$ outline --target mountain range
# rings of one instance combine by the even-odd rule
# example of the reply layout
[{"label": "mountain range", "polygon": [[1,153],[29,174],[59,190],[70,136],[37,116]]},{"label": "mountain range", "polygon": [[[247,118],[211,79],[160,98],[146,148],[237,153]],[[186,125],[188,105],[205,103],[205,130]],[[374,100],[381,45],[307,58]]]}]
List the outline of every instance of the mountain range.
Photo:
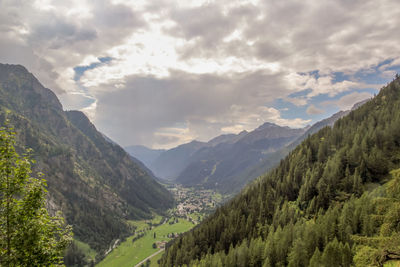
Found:
[{"label": "mountain range", "polygon": [[0,121],[3,126],[8,119],[10,125],[15,129],[18,149],[27,148],[33,148],[32,157],[36,162],[33,166],[34,173],[43,172],[48,185],[48,207],[51,212],[61,210],[66,219],[67,223],[72,225],[75,238],[87,244],[98,252],[105,251],[114,240],[128,236],[132,230],[126,220],[150,218],[154,212],[161,213],[172,206],[174,202],[172,195],[162,186],[134,159],[119,146],[104,137],[81,111],[65,111],[54,93],[41,85],[39,81],[21,65],[0,64]]},{"label": "mountain range", "polygon": [[[292,129],[267,122],[250,132],[244,131],[238,134],[226,134],[218,136],[207,142],[193,141],[168,150],[154,150],[141,146],[134,146],[125,148],[130,154],[142,161],[154,172],[155,176],[187,186],[198,186],[208,189],[215,189],[224,194],[233,194],[238,192],[248,183],[277,165],[286,155],[306,138],[324,127],[333,125],[335,121],[348,114],[350,110],[338,112],[328,118],[301,129]],[[354,105],[352,110],[363,104],[366,100]]]}]

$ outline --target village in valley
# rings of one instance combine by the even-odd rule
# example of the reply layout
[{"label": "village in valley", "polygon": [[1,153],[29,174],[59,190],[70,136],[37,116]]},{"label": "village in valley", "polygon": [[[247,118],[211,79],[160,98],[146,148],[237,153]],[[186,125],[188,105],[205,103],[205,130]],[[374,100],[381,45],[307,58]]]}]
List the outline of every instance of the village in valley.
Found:
[{"label": "village in valley", "polygon": [[172,185],[167,185],[167,189],[173,194],[176,200],[177,204],[176,208],[172,212],[173,216],[184,218],[196,224],[200,222],[204,217],[209,214],[216,209],[217,206],[221,204],[223,200],[221,195],[212,190],[193,188],[184,187],[178,184],[174,184]]}]

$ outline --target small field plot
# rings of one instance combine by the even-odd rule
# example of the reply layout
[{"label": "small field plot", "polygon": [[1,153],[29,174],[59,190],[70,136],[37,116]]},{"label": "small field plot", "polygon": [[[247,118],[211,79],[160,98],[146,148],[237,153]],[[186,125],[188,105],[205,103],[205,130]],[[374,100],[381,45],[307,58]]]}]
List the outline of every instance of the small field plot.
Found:
[{"label": "small field plot", "polygon": [[[162,245],[162,242],[167,242],[172,239],[177,234],[185,232],[191,229],[194,225],[190,222],[184,219],[178,218],[172,218],[163,224],[150,229],[150,225],[146,224],[143,224],[143,221],[138,222],[137,229],[140,233],[130,237],[126,241],[122,243],[115,249],[102,261],[96,266],[103,267],[112,267],[114,266],[123,267],[127,266],[132,267],[147,257],[158,251]],[[145,235],[133,241],[133,239],[138,237],[142,233]],[[154,248],[154,247],[156,243],[160,247]],[[160,217],[157,223],[162,219]],[[158,258],[161,257],[161,252]],[[138,229],[140,225],[141,229]],[[156,259],[153,263],[156,263]]]}]

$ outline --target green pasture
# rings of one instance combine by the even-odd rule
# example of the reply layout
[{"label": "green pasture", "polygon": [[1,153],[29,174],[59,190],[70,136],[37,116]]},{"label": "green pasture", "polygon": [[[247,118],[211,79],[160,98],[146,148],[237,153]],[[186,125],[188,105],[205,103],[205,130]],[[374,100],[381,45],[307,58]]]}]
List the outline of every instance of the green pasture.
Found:
[{"label": "green pasture", "polygon": [[[172,217],[168,222],[150,230],[146,230],[144,236],[132,243],[133,236],[128,238],[115,249],[102,261],[96,266],[101,267],[108,267],[119,266],[117,267],[133,266],[160,249],[155,249],[151,246],[157,241],[169,241],[168,234],[185,232],[191,229],[194,225],[190,222],[184,219],[178,218],[178,222],[170,225],[169,222],[176,221]],[[148,224],[143,224],[143,221],[135,222],[129,222],[137,227],[137,231],[150,228]],[[153,221],[160,222],[161,217],[157,220],[153,218]],[[161,256],[162,253],[158,254]]]}]

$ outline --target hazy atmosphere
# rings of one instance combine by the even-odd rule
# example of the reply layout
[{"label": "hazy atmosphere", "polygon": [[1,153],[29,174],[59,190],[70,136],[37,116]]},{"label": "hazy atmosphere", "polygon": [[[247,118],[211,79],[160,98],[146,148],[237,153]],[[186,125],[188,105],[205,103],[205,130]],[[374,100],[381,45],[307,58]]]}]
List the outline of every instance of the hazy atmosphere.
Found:
[{"label": "hazy atmosphere", "polygon": [[168,148],[193,140],[207,140],[220,134],[251,130],[266,122],[293,127],[302,127],[327,117],[339,110],[348,109],[356,102],[373,96],[381,86],[391,80],[400,68],[400,33],[400,10],[398,1],[232,1],[82,1],[26,1],[0,0],[0,62],[24,65],[47,87],[56,92],[66,110],[79,109],[86,113],[98,129],[123,146],[140,144],[155,148]]}]

